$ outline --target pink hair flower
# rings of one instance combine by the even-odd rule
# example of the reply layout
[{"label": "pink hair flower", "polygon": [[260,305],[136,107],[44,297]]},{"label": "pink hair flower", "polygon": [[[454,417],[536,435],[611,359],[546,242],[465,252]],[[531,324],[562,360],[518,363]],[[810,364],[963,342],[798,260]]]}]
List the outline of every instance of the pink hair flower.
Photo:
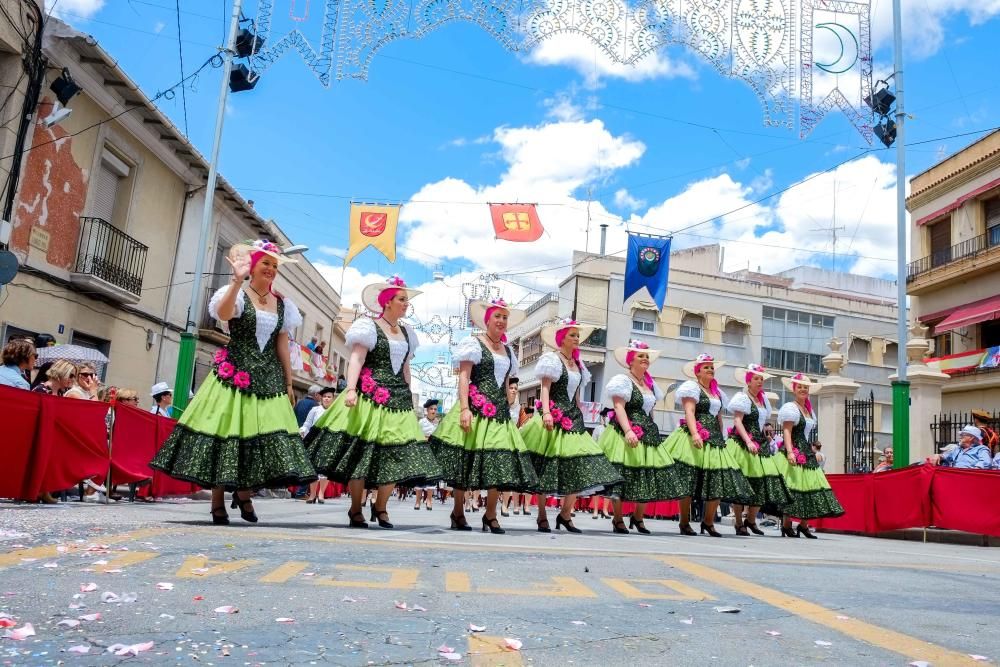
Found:
[{"label": "pink hair flower", "polygon": [[573,425],[573,421],[568,417],[563,417],[560,421],[560,425],[562,429],[568,431],[572,429]]},{"label": "pink hair flower", "polygon": [[219,364],[217,369],[217,373],[221,378],[226,379],[233,377],[235,370],[234,366],[228,362],[223,362]]},{"label": "pink hair flower", "polygon": [[372,398],[373,401],[380,405],[384,405],[388,401],[390,397],[390,393],[388,389],[384,387],[378,387],[374,392]]},{"label": "pink hair flower", "polygon": [[487,402],[482,405],[481,409],[483,416],[490,418],[496,416],[497,412],[497,408],[492,402]]},{"label": "pink hair flower", "polygon": [[552,407],[550,411],[552,416],[553,420],[558,421],[562,419],[563,415],[562,411],[556,407]]},{"label": "pink hair flower", "polygon": [[370,378],[372,376],[362,377],[360,384],[362,392],[366,394],[370,394],[377,389],[377,384],[374,379]]},{"label": "pink hair flower", "polygon": [[397,275],[395,275],[387,279],[387,284],[393,287],[402,288],[406,286],[404,280]]},{"label": "pink hair flower", "polygon": [[235,373],[233,380],[233,384],[240,389],[247,389],[251,383],[251,376],[245,371],[240,371]]},{"label": "pink hair flower", "polygon": [[485,405],[487,405],[487,400],[482,394],[478,393],[474,395],[470,398],[471,402],[475,407],[483,409],[485,415]]},{"label": "pink hair flower", "polygon": [[228,348],[221,348],[217,350],[213,356],[213,361],[216,365],[220,364],[225,361],[228,357]]},{"label": "pink hair flower", "polygon": [[640,426],[636,424],[631,424],[631,430],[639,440],[643,437],[644,433],[644,429]]}]

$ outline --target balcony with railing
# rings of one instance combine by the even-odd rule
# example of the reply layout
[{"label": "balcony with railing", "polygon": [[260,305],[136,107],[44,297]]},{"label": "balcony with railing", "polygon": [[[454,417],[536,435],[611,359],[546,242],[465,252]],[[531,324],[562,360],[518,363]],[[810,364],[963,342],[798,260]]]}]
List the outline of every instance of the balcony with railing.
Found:
[{"label": "balcony with railing", "polygon": [[218,288],[218,286],[210,286],[205,289],[205,293],[202,311],[198,319],[198,334],[200,339],[209,341],[217,345],[226,345],[229,341],[229,336],[224,323],[217,320],[208,313],[208,305],[212,296]]},{"label": "balcony with railing", "polygon": [[82,216],[77,256],[70,278],[73,284],[86,289],[99,292],[119,302],[133,304],[138,303],[141,299],[143,279],[148,247],[118,229],[103,219]]},{"label": "balcony with railing", "polygon": [[989,229],[985,234],[977,236],[914,261],[908,265],[907,276],[908,293],[918,295],[930,288],[961,280],[967,269],[974,268],[978,271],[990,266],[1000,267],[1000,226]]},{"label": "balcony with railing", "polygon": [[526,310],[526,315],[529,316],[550,303],[559,303],[559,293],[553,292],[545,295],[529,306]]}]

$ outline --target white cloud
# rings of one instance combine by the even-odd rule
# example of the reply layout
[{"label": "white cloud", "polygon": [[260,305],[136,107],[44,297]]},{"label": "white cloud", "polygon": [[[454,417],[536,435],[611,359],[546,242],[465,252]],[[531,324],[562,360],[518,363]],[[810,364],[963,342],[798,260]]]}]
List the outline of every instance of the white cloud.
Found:
[{"label": "white cloud", "polygon": [[334,246],[322,245],[318,249],[319,253],[343,259],[348,251],[344,248]]},{"label": "white cloud", "polygon": [[[962,15],[975,27],[1000,16],[1000,0],[923,0],[918,2],[903,2],[902,27],[905,47],[911,55],[921,58],[936,54],[946,41],[945,24],[958,15]],[[893,37],[892,3],[888,1],[875,3],[872,21],[872,41],[875,49],[891,45]]]},{"label": "white cloud", "polygon": [[616,205],[620,208],[630,210],[636,210],[645,206],[646,204],[645,200],[639,199],[631,195],[627,189],[623,188],[615,192],[614,200]]},{"label": "white cloud", "polygon": [[162,21],[157,21],[154,26],[153,31],[158,34],[162,32],[166,28],[166,23]]},{"label": "white cloud", "polygon": [[105,0],[45,0],[44,4],[46,12],[50,12],[55,16],[61,18],[90,18],[101,10],[105,4]]}]

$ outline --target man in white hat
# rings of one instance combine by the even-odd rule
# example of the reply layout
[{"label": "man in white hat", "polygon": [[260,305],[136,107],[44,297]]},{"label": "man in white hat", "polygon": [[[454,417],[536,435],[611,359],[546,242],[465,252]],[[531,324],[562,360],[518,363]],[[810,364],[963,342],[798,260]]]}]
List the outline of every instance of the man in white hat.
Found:
[{"label": "man in white hat", "polygon": [[166,417],[172,417],[172,397],[173,391],[166,382],[161,381],[153,385],[151,389],[150,394],[153,399],[154,404],[149,411],[153,414]]},{"label": "man in white hat", "polygon": [[975,426],[967,425],[961,430],[958,446],[944,454],[937,454],[927,458],[927,463],[934,465],[942,465],[956,468],[975,469],[990,469],[992,463],[989,449],[982,444],[982,430]]}]

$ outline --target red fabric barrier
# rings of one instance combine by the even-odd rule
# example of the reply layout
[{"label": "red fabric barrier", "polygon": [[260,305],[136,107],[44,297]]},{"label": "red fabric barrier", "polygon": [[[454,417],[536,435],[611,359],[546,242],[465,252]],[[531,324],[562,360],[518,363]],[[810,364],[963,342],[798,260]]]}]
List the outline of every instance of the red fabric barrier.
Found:
[{"label": "red fabric barrier", "polygon": [[109,405],[103,403],[36,394],[41,403],[41,411],[30,468],[26,477],[22,492],[26,498],[33,498],[42,492],[69,488],[90,477],[103,477],[107,474],[109,462],[105,419]]},{"label": "red fabric barrier", "polygon": [[111,454],[113,484],[139,482],[150,478],[154,474],[148,465],[158,449],[156,416],[133,407],[116,404]]},{"label": "red fabric barrier", "polygon": [[1000,472],[995,471],[936,468],[931,485],[932,519],[933,525],[943,528],[967,531],[973,533],[1000,536],[1000,514],[997,510],[997,499],[1000,495]]},{"label": "red fabric barrier", "polygon": [[3,441],[0,450],[3,464],[0,468],[0,497],[28,500],[36,500],[38,494],[30,495],[22,488],[34,459],[35,437],[41,412],[41,402],[38,395],[25,391],[0,385],[0,411],[3,415],[4,425]]},{"label": "red fabric barrier", "polygon": [[[151,485],[142,488],[144,495],[159,497],[178,495],[189,495],[199,491],[200,487],[195,484],[175,479],[158,471],[153,470]],[[155,454],[173,431],[176,421],[165,417],[152,415],[156,423]]]},{"label": "red fabric barrier", "polygon": [[922,465],[867,476],[873,478],[874,493],[873,498],[873,522],[875,531],[886,531],[914,527],[928,526],[932,523],[931,498],[930,492],[932,481],[936,475],[936,469],[930,466]]},{"label": "red fabric barrier", "polygon": [[838,500],[845,510],[845,514],[840,517],[811,520],[810,524],[818,528],[858,532],[874,532],[875,522],[873,507],[874,498],[873,487],[873,475],[845,475],[829,474],[827,478]]}]

